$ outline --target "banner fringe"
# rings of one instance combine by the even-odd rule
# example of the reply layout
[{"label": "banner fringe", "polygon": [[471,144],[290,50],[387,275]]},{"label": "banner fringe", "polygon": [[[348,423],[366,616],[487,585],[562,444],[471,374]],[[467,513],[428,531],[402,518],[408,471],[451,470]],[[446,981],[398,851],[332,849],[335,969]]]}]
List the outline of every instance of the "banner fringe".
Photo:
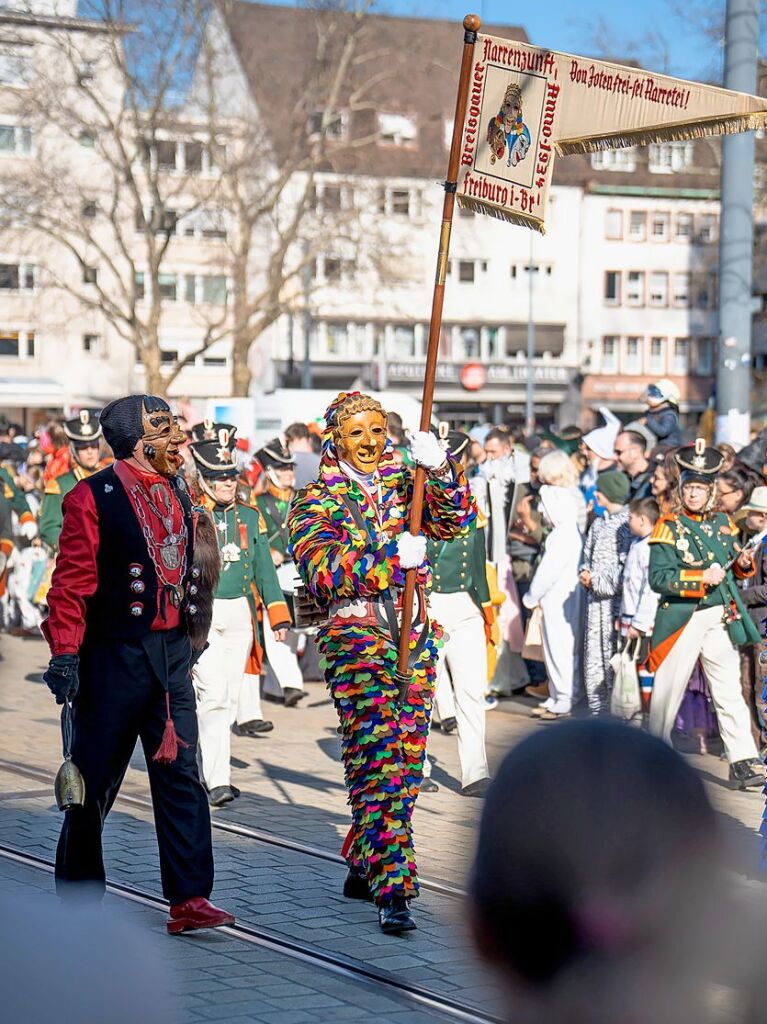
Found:
[{"label": "banner fringe", "polygon": [[560,155],[585,154],[640,145],[673,141],[683,141],[755,130],[767,127],[767,111],[738,114],[721,115],[693,122],[645,127],[638,129],[617,132],[613,134],[557,141],[554,146]]},{"label": "banner fringe", "polygon": [[535,230],[542,234],[546,234],[543,220],[522,212],[513,211],[460,193],[456,197],[460,208],[487,215],[509,223]]}]

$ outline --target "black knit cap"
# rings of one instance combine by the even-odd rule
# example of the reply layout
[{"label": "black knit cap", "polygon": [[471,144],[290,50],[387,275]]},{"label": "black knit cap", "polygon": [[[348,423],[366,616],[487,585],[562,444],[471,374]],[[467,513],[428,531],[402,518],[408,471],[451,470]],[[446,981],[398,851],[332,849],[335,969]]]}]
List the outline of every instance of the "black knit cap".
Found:
[{"label": "black knit cap", "polygon": [[146,395],[130,395],[111,402],[102,411],[100,421],[104,436],[112,450],[116,459],[126,459],[131,457],[137,444],[144,434],[143,412],[171,412],[170,407],[166,401],[158,396]]}]

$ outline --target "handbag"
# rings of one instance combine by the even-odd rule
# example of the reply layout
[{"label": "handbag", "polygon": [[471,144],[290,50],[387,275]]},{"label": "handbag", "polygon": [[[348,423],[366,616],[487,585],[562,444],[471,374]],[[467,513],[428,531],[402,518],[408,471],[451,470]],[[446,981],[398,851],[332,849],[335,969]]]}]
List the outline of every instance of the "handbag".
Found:
[{"label": "handbag", "polygon": [[543,614],[540,606],[536,606],[532,611],[526,630],[521,656],[524,660],[544,661],[542,623],[543,625]]},{"label": "handbag", "polygon": [[614,672],[614,682],[611,698],[611,713],[614,717],[628,721],[641,712],[642,708],[637,666],[637,660],[641,640],[628,638],[622,649],[616,652],[610,659],[610,665]]}]

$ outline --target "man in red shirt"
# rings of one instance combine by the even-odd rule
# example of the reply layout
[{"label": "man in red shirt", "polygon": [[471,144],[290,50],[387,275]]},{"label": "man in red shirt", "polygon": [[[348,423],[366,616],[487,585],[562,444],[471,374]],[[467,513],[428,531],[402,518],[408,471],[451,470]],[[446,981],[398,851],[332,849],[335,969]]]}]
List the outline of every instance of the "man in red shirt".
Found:
[{"label": "man in red shirt", "polygon": [[[102,412],[100,426],[115,455],[115,464],[79,482],[63,501],[64,516],[56,567],[48,597],[49,615],[42,628],[53,654],[44,678],[59,704],[72,703],[74,728],[72,756],[85,781],[85,803],[66,812],[56,856],[57,891],[64,898],[88,888],[101,897],[105,883],[101,836],[104,821],[118,793],[138,737],[144,750],[152,793],[164,893],[170,903],[169,933],[233,924],[234,917],[207,901],[213,887],[213,862],[208,804],[196,764],[197,724],[190,665],[203,648],[218,571],[215,535],[204,511],[194,508],[178,471],[181,461],[179,446],[185,439],[164,399],[134,395],[111,402]],[[211,537],[215,554],[205,563],[205,536]]]}]

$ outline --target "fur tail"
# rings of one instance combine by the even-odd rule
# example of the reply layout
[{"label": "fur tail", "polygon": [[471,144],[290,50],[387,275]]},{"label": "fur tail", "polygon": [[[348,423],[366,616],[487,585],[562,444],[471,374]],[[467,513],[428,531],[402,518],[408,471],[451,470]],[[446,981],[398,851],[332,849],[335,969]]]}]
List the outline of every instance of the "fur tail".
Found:
[{"label": "fur tail", "polygon": [[193,652],[201,653],[205,647],[212,619],[214,595],[218,585],[220,572],[220,557],[215,528],[211,518],[205,509],[196,506],[193,513],[195,524],[194,547],[194,565],[200,572],[195,581],[197,592],[190,601],[196,606],[196,614],[187,616],[188,626]]}]

